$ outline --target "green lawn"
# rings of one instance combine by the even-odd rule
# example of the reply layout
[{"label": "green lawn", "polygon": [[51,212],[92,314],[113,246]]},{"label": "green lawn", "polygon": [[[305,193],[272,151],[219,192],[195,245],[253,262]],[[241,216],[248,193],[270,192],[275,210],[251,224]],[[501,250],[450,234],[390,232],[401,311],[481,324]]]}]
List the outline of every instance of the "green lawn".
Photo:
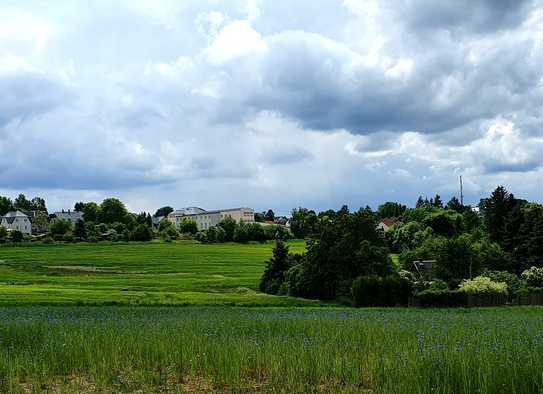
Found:
[{"label": "green lawn", "polygon": [[[0,304],[106,304],[111,303],[193,305],[259,305],[263,306],[316,305],[316,302],[284,297],[269,296],[257,292],[258,283],[266,261],[271,255],[273,243],[227,244],[201,244],[191,241],[180,241],[171,243],[160,242],[115,244],[70,244],[11,246],[0,247]],[[305,247],[304,241],[293,241],[289,243],[292,252],[302,252]]]}]

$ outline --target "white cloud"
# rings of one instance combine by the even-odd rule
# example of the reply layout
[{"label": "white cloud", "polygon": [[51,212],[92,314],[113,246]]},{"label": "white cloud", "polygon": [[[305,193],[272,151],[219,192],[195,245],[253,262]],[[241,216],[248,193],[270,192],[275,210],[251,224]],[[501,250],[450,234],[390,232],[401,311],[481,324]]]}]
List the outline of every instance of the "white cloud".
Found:
[{"label": "white cloud", "polygon": [[543,12],[542,1],[496,2],[483,0],[475,6],[459,6],[457,1],[322,0],[277,1],[265,0],[110,1],[99,0],[91,3],[56,4],[33,1],[0,5],[0,181],[0,194],[28,191],[45,194],[57,208],[67,208],[74,200],[102,198],[112,193],[126,199],[132,210],[153,209],[160,205],[202,205],[213,209],[226,205],[251,205],[258,209],[270,208],[285,213],[298,204],[324,209],[340,207],[344,202],[356,207],[394,199],[409,203],[437,192],[447,197],[456,192],[458,174],[464,173],[467,196],[473,202],[501,182],[525,198],[542,199],[536,186],[543,175],[542,109]]},{"label": "white cloud", "polygon": [[207,58],[212,64],[217,65],[231,61],[244,56],[258,54],[266,51],[267,47],[260,34],[252,28],[249,22],[244,20],[238,20],[230,23],[223,28],[218,34],[216,38],[206,50]]}]

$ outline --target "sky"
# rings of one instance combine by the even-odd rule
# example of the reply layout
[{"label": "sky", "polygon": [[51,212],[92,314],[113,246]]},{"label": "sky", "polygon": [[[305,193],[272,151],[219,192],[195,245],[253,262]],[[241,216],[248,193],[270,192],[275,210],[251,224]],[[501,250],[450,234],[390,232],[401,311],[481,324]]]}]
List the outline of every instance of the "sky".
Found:
[{"label": "sky", "polygon": [[75,201],[98,201],[111,196],[121,198],[132,211],[153,211],[162,205],[211,209],[244,206],[286,214],[298,206],[321,210],[349,205],[352,209],[394,200],[413,206],[419,195],[430,197],[438,193],[446,200],[459,193],[458,178],[463,174],[465,201],[474,204],[498,185],[504,185],[519,197],[543,202],[543,0],[296,0],[95,0],[91,1],[1,0],[0,5],[0,194],[13,197],[20,193],[44,196],[51,210],[72,208]]}]

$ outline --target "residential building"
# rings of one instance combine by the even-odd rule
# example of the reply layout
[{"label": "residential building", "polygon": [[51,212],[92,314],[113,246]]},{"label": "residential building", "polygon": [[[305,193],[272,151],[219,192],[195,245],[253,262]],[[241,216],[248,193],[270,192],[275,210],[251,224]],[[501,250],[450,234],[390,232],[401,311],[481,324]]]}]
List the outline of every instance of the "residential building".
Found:
[{"label": "residential building", "polygon": [[378,223],[377,228],[382,230],[385,232],[386,232],[392,227],[395,222],[393,219],[388,218],[384,218]]},{"label": "residential building", "polygon": [[32,224],[29,216],[18,210],[10,212],[0,218],[0,226],[5,227],[9,231],[19,231],[25,234],[32,234]]},{"label": "residential building", "polygon": [[183,219],[195,221],[199,230],[206,230],[213,226],[217,225],[221,221],[227,218],[231,218],[237,222],[252,223],[254,222],[254,210],[250,208],[237,208],[208,211],[197,207],[190,207],[177,210],[168,215],[168,220],[179,227]]},{"label": "residential building", "polygon": [[63,210],[59,212],[55,212],[52,216],[57,218],[60,219],[68,221],[73,225],[79,220],[83,220],[83,213],[79,211],[69,211],[71,210],[65,211]]}]

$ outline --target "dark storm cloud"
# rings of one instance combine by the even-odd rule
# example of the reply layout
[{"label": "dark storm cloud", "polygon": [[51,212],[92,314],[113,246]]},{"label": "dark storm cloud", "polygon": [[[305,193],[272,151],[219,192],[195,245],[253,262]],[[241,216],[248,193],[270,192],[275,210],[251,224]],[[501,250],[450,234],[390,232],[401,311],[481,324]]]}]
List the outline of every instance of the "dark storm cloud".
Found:
[{"label": "dark storm cloud", "polygon": [[431,0],[406,0],[393,3],[401,18],[406,21],[412,30],[439,29],[445,29],[483,34],[494,31],[514,28],[523,22],[528,14],[534,7],[536,1],[530,0],[442,0],[437,1]]}]

